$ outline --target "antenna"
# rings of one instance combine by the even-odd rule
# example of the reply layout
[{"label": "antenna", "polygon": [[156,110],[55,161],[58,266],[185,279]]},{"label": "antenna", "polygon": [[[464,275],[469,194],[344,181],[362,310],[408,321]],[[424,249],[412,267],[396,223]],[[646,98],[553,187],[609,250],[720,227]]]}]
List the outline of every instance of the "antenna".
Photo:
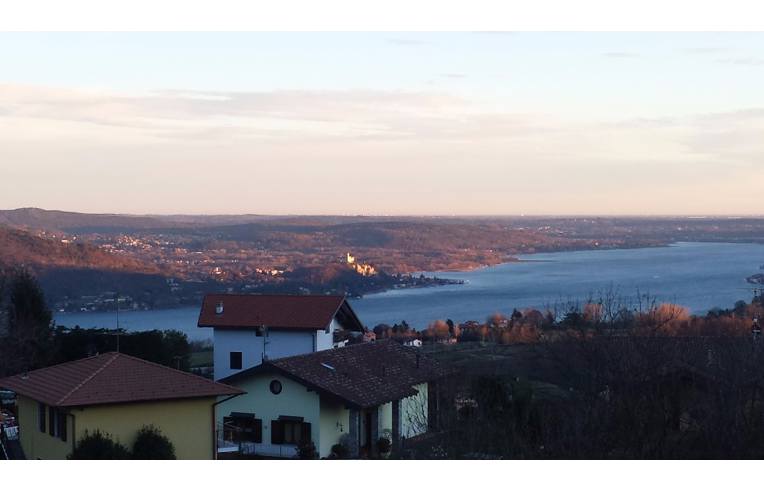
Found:
[{"label": "antenna", "polygon": [[116,306],[116,331],[117,329],[116,338],[116,350],[119,354],[120,350],[120,337],[119,339],[120,334],[119,329],[120,331],[119,318],[119,294],[117,291],[116,294],[115,300]]}]

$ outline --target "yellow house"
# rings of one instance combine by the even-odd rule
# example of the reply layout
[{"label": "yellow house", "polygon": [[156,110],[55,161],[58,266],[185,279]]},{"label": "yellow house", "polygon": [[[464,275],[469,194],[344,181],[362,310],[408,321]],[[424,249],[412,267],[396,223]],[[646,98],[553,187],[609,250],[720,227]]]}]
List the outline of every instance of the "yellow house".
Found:
[{"label": "yellow house", "polygon": [[214,416],[219,397],[231,397],[244,393],[239,389],[191,374],[123,354],[112,352],[0,379],[0,387],[14,391],[18,396],[18,418],[20,443],[27,459],[66,459],[78,441],[88,432],[100,431],[108,434],[130,449],[138,430],[146,425],[154,425],[172,442],[178,459],[214,459],[215,453]]}]

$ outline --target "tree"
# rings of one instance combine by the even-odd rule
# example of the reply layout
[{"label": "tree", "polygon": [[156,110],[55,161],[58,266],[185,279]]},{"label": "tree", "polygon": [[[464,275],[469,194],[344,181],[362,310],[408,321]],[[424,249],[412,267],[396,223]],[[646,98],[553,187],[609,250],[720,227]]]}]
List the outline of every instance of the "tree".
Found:
[{"label": "tree", "polygon": [[97,430],[92,433],[86,431],[84,436],[78,441],[74,449],[67,459],[73,460],[126,460],[131,458],[131,454],[125,446],[112,439],[110,435]]},{"label": "tree", "polygon": [[11,374],[38,368],[47,365],[52,349],[52,329],[51,325],[52,315],[46,304],[44,294],[35,277],[26,269],[13,269],[0,272],[3,287],[0,291],[0,314],[4,317],[1,343],[3,350],[0,372]]},{"label": "tree", "polygon": [[176,459],[175,450],[174,446],[170,440],[161,433],[162,432],[151,424],[140,429],[137,434],[133,447],[132,455],[133,459],[146,460],[172,460]]}]

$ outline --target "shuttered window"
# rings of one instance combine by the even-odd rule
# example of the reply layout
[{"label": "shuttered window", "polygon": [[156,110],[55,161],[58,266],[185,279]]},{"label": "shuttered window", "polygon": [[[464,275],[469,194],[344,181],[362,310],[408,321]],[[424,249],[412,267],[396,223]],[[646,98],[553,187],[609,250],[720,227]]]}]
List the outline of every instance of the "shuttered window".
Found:
[{"label": "shuttered window", "polygon": [[50,436],[56,436],[56,425],[57,421],[56,412],[53,407],[48,407],[48,432]]},{"label": "shuttered window", "polygon": [[38,427],[40,432],[46,432],[46,420],[47,418],[46,405],[42,403],[38,403]]},{"label": "shuttered window", "polygon": [[262,420],[254,418],[254,414],[243,414],[235,412],[224,418],[224,423],[227,438],[235,442],[247,442],[262,443]]},{"label": "shuttered window", "polygon": [[67,415],[62,412],[57,412],[58,419],[57,426],[57,432],[58,436],[62,441],[66,442],[68,437],[67,434]]},{"label": "shuttered window", "polygon": [[271,435],[273,444],[292,444],[297,445],[309,442],[311,441],[311,424],[309,423],[290,420],[275,420],[271,422]]}]

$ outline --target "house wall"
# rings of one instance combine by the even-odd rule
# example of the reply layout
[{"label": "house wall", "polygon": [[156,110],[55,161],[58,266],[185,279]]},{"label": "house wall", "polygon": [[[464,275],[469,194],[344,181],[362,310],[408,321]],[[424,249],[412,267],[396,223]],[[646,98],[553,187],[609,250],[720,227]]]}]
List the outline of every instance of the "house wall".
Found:
[{"label": "house wall", "polygon": [[349,434],[349,411],[343,404],[330,401],[325,398],[320,398],[320,434],[319,438],[320,444],[316,446],[321,458],[330,456],[332,446],[339,443],[343,435]]},{"label": "house wall", "polygon": [[47,422],[45,434],[39,431],[37,416],[37,401],[18,395],[20,438],[22,447],[28,459],[65,459],[72,451],[76,442],[84,436],[86,431],[100,430],[131,449],[138,430],[145,425],[153,424],[172,442],[178,459],[213,459],[213,452],[212,406],[215,398],[189,399],[115,405],[103,405],[88,407],[67,409],[70,413],[67,417],[67,443],[47,433]]},{"label": "house wall", "polygon": [[175,448],[175,454],[178,459],[213,459],[213,432],[212,423],[214,398],[199,398],[195,399],[172,400],[142,403],[132,403],[117,405],[101,405],[72,410],[78,439],[87,431],[93,432],[97,429],[109,433],[112,437],[131,449],[138,430],[145,425],[154,425],[171,441]]},{"label": "house wall", "polygon": [[312,331],[297,331],[269,330],[266,339],[266,354],[268,359],[274,359],[314,352],[315,350],[315,344],[316,332]]},{"label": "house wall", "polygon": [[262,362],[263,354],[263,345],[264,337],[258,336],[256,329],[214,329],[214,348],[213,352],[214,372],[215,381],[221,379],[239,371],[230,369],[230,352],[238,351],[242,352],[242,368],[245,369],[258,365]]},{"label": "house wall", "polygon": [[401,399],[401,435],[408,438],[425,433],[428,429],[428,383],[422,383],[413,387],[419,394]]},{"label": "house wall", "polygon": [[67,442],[62,441],[59,437],[50,436],[48,432],[48,418],[46,414],[46,432],[40,432],[38,424],[38,402],[22,395],[17,395],[19,434],[20,443],[27,459],[66,459],[67,455],[73,450],[73,424],[71,416],[67,416]]},{"label": "house wall", "polygon": [[230,352],[242,352],[242,370],[261,365],[264,355],[270,359],[274,359],[313,352],[332,348],[333,332],[339,325],[333,321],[328,334],[324,330],[310,331],[268,330],[265,336],[258,336],[256,329],[214,329],[214,379],[219,380],[240,371],[230,368]]},{"label": "house wall", "polygon": [[392,402],[380,406],[379,409],[380,417],[380,421],[379,428],[380,436],[387,432],[392,436]]},{"label": "house wall", "polygon": [[[320,399],[318,394],[291,380],[280,375],[272,374],[260,374],[232,383],[247,393],[217,405],[216,420],[221,425],[223,418],[233,412],[254,413],[256,418],[262,420],[262,444],[255,445],[254,452],[262,455],[278,457],[283,456],[290,457],[296,455],[296,446],[272,444],[271,439],[271,420],[277,420],[280,415],[303,417],[304,421],[311,423],[311,438],[318,450],[321,446],[320,417]],[[269,390],[270,382],[276,378],[282,385],[282,392],[276,396]]]}]

